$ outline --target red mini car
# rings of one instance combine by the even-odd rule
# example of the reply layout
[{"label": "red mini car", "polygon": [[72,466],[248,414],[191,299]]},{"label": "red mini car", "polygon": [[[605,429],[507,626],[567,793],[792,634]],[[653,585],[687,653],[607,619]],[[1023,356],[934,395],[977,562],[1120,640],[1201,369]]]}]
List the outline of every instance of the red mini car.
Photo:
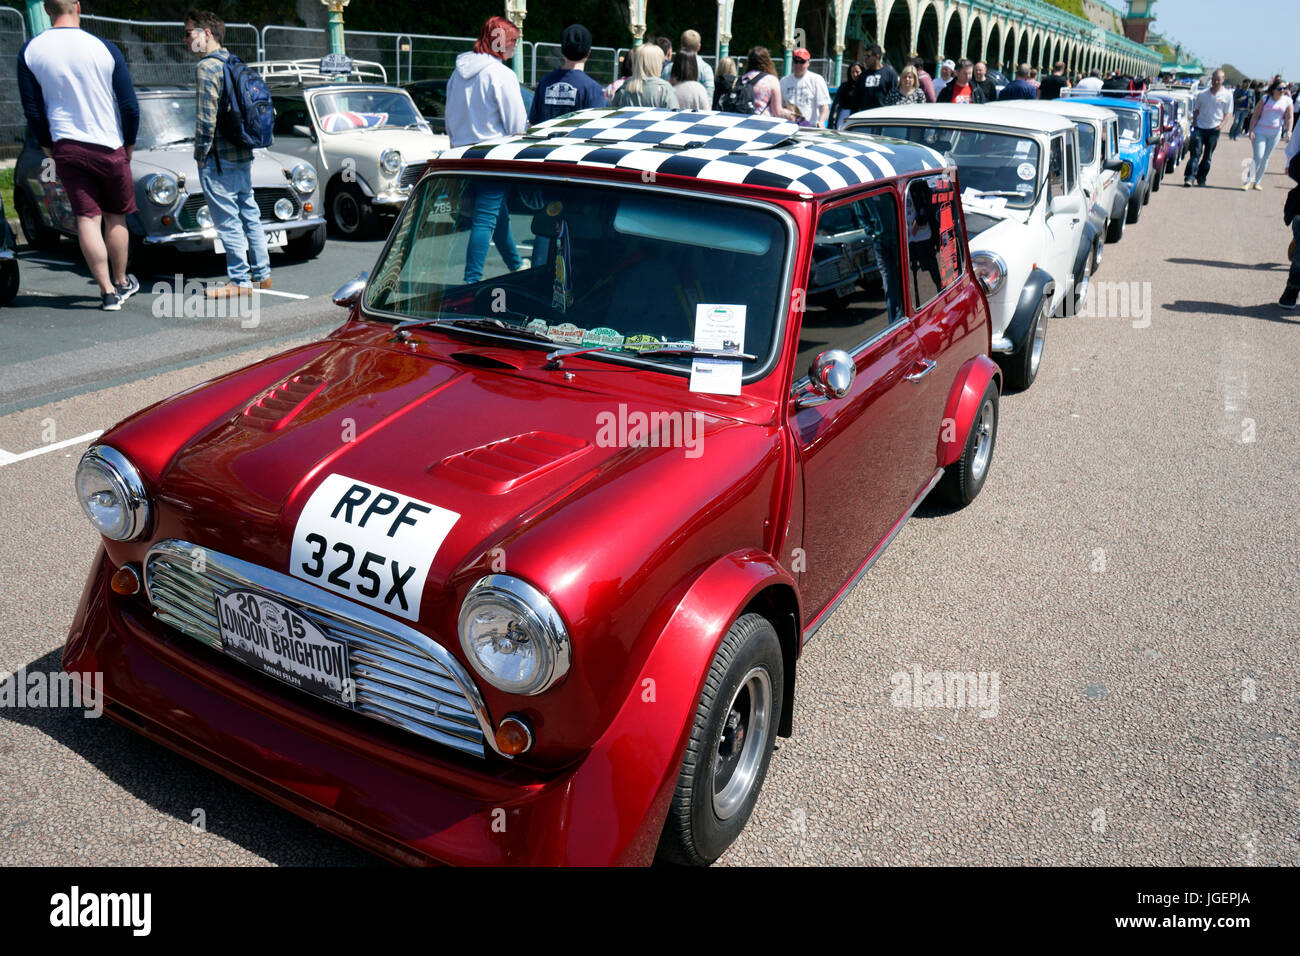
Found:
[{"label": "red mini car", "polygon": [[709,863],[744,827],[763,784],[775,736],[792,734],[795,664],[804,645],[932,490],[960,506],[980,493],[995,448],[1000,376],[990,357],[989,308],[970,267],[954,169],[927,146],[802,128],[778,119],[656,110],[593,110],[535,126],[524,135],[443,153],[412,193],[371,276],[339,290],[350,318],[330,336],[181,393],[118,424],[85,454],[77,473],[77,495],[104,539],[62,656],[69,672],[102,672],[109,715],[341,836],[398,861],[485,864]]}]

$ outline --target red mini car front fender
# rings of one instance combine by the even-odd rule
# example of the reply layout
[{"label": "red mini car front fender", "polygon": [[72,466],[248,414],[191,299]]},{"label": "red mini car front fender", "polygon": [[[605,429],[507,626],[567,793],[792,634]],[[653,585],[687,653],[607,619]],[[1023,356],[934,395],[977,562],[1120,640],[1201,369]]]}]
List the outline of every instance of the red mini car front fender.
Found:
[{"label": "red mini car front fender", "polygon": [[[575,773],[570,785],[571,802],[565,815],[569,822],[562,862],[570,865],[651,864],[672,798],[705,679],[715,652],[734,621],[765,589],[784,586],[797,595],[794,578],[769,555],[754,551],[726,555],[700,575],[677,605],[616,718]],[[781,622],[772,622],[781,632]]]},{"label": "red mini car front fender", "polygon": [[957,462],[961,455],[978,410],[981,399],[990,381],[996,379],[1001,390],[1001,372],[997,365],[986,355],[977,355],[964,364],[956,375],[947,403],[939,437],[938,460],[942,466],[947,467]]}]

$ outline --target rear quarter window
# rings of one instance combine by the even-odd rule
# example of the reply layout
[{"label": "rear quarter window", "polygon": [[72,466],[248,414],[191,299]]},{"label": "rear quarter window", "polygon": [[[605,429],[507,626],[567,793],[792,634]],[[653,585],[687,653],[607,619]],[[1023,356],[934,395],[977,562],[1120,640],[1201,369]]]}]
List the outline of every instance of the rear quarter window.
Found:
[{"label": "rear quarter window", "polygon": [[912,290],[913,311],[919,311],[959,279],[965,266],[960,222],[955,209],[955,181],[945,173],[915,178],[908,184],[906,218],[909,268]]}]

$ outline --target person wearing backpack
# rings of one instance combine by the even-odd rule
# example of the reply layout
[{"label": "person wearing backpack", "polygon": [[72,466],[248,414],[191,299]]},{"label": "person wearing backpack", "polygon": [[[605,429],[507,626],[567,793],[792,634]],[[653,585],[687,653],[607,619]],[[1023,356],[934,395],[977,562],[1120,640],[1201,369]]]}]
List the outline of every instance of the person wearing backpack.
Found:
[{"label": "person wearing backpack", "polygon": [[[200,182],[216,231],[225,249],[228,282],[205,289],[209,299],[251,294],[252,288],[271,289],[269,253],[251,182],[252,144],[262,137],[249,134],[249,128],[260,131],[266,117],[251,115],[266,85],[223,45],[226,24],[211,11],[190,10],[185,21],[186,44],[200,58],[197,68],[196,124],[194,152]],[[256,92],[251,97],[244,94],[250,84]]]}]

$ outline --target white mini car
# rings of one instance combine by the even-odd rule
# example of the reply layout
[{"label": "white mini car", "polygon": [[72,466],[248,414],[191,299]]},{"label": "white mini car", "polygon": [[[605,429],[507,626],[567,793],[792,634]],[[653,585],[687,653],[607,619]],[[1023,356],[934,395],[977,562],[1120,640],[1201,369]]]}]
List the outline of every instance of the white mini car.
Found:
[{"label": "white mini car", "polygon": [[[1116,242],[1124,236],[1127,206],[1133,187],[1123,180],[1125,162],[1119,154],[1118,117],[1109,109],[1067,99],[1015,101],[1007,105],[1065,116],[1075,123],[1078,132],[1080,173],[1084,193],[1089,202],[1089,221],[1106,242]],[[1100,265],[1102,247],[1098,247],[1091,271],[1095,274]]]},{"label": "white mini car", "polygon": [[1082,187],[1076,126],[1066,117],[1000,105],[929,104],[885,107],[852,114],[843,129],[918,142],[936,149],[957,166],[972,264],[985,288],[991,313],[992,349],[1003,368],[1007,384],[1012,389],[1028,389],[1039,372],[1048,319],[1082,302],[1103,237],[1087,219],[1088,202]]},{"label": "white mini car", "polygon": [[405,89],[387,85],[387,75],[381,64],[342,59],[349,72],[322,72],[322,60],[266,61],[250,65],[266,79],[275,107],[274,150],[310,161],[317,170],[324,195],[325,217],[335,234],[347,238],[364,238],[377,232],[380,215],[394,216],[402,207],[429,160],[448,147],[447,137],[435,135]]}]

